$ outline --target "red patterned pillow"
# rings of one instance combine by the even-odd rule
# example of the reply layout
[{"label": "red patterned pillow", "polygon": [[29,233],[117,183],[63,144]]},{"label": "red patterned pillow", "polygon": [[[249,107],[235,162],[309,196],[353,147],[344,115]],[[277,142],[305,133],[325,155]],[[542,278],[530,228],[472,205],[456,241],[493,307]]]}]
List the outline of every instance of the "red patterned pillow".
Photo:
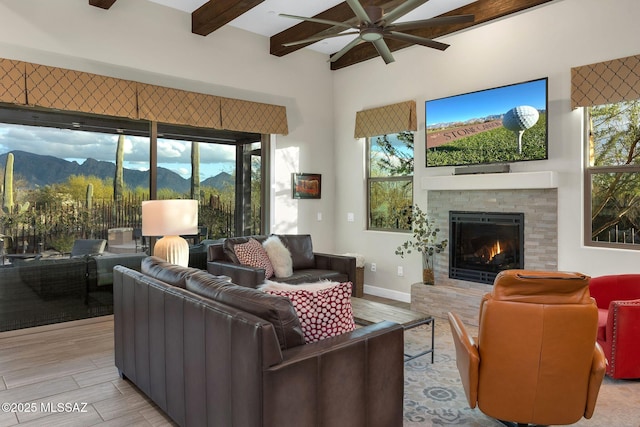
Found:
[{"label": "red patterned pillow", "polygon": [[262,245],[255,239],[251,238],[247,243],[238,244],[234,245],[234,251],[240,263],[246,265],[257,268],[263,268],[265,271],[265,278],[269,278],[273,276],[274,270],[266,252]]},{"label": "red patterned pillow", "polygon": [[351,302],[352,282],[343,282],[329,287],[292,285],[280,285],[276,287],[267,286],[262,288],[265,292],[277,295],[285,296],[291,300],[300,321],[305,338],[307,344],[355,330],[355,325]]}]

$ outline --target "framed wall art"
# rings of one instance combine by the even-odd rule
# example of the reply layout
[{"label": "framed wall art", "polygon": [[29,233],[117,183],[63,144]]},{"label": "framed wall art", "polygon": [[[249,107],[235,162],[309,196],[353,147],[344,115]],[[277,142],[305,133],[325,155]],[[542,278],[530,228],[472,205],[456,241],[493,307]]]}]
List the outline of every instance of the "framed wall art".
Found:
[{"label": "framed wall art", "polygon": [[292,173],[292,197],[295,199],[321,199],[321,174],[301,173]]}]

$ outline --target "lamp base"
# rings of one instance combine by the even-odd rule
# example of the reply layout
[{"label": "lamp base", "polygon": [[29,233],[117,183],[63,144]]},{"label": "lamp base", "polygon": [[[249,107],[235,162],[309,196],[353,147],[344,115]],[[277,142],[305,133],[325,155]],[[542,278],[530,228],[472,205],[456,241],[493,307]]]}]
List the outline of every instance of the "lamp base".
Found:
[{"label": "lamp base", "polygon": [[165,236],[157,241],[154,247],[154,256],[161,258],[173,264],[187,267],[189,259],[189,246],[186,240],[179,236]]}]

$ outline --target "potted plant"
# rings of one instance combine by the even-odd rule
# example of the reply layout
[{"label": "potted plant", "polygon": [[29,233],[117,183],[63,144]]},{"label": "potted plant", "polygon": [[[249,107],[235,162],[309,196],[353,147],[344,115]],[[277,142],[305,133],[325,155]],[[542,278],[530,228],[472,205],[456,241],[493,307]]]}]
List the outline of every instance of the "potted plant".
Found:
[{"label": "potted plant", "polygon": [[403,258],[405,254],[409,254],[414,250],[421,253],[423,268],[423,284],[434,285],[434,274],[433,267],[434,255],[441,252],[447,247],[448,239],[438,240],[438,234],[441,230],[435,226],[435,221],[428,217],[427,213],[423,211],[415,204],[411,209],[410,223],[412,228],[412,238],[403,243],[396,249],[395,254]]}]

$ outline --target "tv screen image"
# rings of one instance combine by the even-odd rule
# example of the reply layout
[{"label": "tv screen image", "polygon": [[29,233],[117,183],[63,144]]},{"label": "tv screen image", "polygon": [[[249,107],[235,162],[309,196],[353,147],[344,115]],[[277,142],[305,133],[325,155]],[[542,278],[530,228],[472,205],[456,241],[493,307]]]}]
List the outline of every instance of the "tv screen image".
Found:
[{"label": "tv screen image", "polygon": [[426,167],[471,165],[538,160],[548,159],[547,118],[547,94],[548,78],[534,80],[443,98],[426,101],[425,106],[426,126]]}]

